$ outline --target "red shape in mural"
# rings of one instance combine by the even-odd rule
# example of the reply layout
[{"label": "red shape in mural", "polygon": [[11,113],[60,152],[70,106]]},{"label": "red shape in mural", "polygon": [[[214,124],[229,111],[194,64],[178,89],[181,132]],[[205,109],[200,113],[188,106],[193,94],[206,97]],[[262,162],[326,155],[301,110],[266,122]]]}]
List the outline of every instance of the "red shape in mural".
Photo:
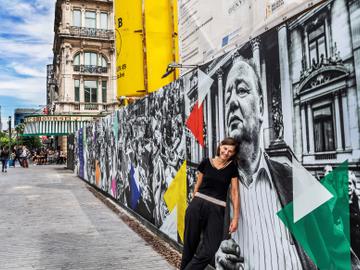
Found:
[{"label": "red shape in mural", "polygon": [[202,147],[204,147],[204,136],[203,129],[204,125],[203,116],[203,105],[202,103],[199,107],[197,102],[196,102],[186,122],[186,125],[191,132],[192,132],[194,136]]}]

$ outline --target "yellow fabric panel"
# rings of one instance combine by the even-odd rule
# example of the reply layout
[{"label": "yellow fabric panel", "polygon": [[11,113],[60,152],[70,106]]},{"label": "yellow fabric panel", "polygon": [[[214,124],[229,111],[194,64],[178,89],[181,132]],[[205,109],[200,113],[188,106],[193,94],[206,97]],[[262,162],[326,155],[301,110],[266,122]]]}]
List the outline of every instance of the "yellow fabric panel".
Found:
[{"label": "yellow fabric panel", "polygon": [[173,21],[172,6],[170,0],[145,1],[145,23],[146,45],[146,60],[147,68],[148,88],[148,92],[153,92],[165,85],[175,80],[175,72],[165,78],[161,78],[165,72],[168,64],[175,61],[174,54],[173,29],[174,25]]},{"label": "yellow fabric panel", "polygon": [[142,22],[142,1],[140,0],[127,1],[121,0],[115,0],[115,11],[116,53],[116,64],[117,86],[117,96],[141,96],[146,93],[141,90],[145,90],[144,81],[144,72],[142,31],[143,27]]},{"label": "yellow fabric panel", "polygon": [[177,221],[178,231],[181,241],[184,242],[185,219],[185,214],[187,206],[187,187],[186,166],[186,161],[184,161],[184,162],[180,169],[178,173],[179,177],[182,180],[179,180],[179,197],[177,207]]},{"label": "yellow fabric panel", "polygon": [[184,162],[175,176],[166,192],[164,194],[164,200],[170,212],[172,212],[175,207],[177,207],[177,230],[182,242],[183,240],[185,225],[185,213],[187,206],[187,189],[186,166],[186,160]]}]

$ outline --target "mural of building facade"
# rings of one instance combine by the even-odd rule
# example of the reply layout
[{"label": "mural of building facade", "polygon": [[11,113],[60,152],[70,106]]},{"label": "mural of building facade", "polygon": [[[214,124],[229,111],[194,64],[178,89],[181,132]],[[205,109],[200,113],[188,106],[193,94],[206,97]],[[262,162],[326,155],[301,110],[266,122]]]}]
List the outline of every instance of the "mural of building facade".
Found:
[{"label": "mural of building facade", "polygon": [[[219,142],[226,136],[233,136],[239,141],[241,150],[239,156],[241,213],[238,232],[232,236],[243,252],[245,269],[275,269],[268,265],[283,265],[284,269],[316,269],[312,254],[302,248],[298,241],[291,237],[286,226],[277,216],[277,212],[293,200],[293,184],[292,171],[298,163],[319,180],[324,174],[325,167],[338,167],[347,159],[351,185],[350,216],[357,211],[352,205],[360,195],[359,99],[360,53],[360,16],[359,1],[330,0],[287,22],[272,29],[208,63],[187,73],[178,80],[134,103],[80,130],[76,135],[75,152],[76,171],[79,175],[146,219],[150,224],[181,244],[184,227],[184,214],[195,180],[197,166],[204,157],[213,157]],[[351,240],[344,235],[339,238],[356,253],[356,229],[360,224],[359,220],[351,219]],[[333,251],[327,250],[328,258],[324,265],[333,263],[338,265]],[[263,166],[265,173],[260,173],[265,181],[258,182],[258,169]],[[345,222],[334,216],[335,228]],[[360,266],[356,256],[352,256],[354,269]],[[344,256],[350,260],[350,250]],[[324,243],[329,246],[328,239],[323,238]],[[257,214],[251,215],[256,210]]]}]

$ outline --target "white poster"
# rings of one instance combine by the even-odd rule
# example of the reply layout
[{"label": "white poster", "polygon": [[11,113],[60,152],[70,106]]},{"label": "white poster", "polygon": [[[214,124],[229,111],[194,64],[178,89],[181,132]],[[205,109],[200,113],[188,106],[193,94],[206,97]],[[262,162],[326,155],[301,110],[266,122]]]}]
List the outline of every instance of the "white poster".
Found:
[{"label": "white poster", "polygon": [[256,36],[277,25],[312,6],[322,2],[322,0],[220,0],[212,2],[205,0],[179,0],[179,37],[180,59],[181,63],[186,64],[202,64],[232,49],[237,45],[242,44]]}]

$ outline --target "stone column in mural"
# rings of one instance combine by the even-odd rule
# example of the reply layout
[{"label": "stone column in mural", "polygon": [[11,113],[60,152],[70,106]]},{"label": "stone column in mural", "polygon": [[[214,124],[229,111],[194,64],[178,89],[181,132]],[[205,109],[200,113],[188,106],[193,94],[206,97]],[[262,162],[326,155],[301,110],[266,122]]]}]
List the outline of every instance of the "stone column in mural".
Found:
[{"label": "stone column in mural", "polygon": [[347,91],[342,91],[341,98],[342,105],[343,111],[343,116],[344,130],[344,134],[345,150],[347,150],[351,149],[351,139],[349,122],[348,103]]},{"label": "stone column in mural", "polygon": [[307,105],[307,113],[308,117],[309,131],[309,142],[308,140],[309,146],[309,153],[312,154],[314,153],[314,132],[313,125],[312,108],[310,103],[308,104]]},{"label": "stone column in mural", "polygon": [[306,118],[305,105],[304,103],[301,107],[301,121],[302,139],[302,152],[303,154],[307,154],[308,150],[308,147],[306,131],[306,125],[307,123]]},{"label": "stone column in mural", "polygon": [[282,130],[284,142],[291,148],[293,148],[293,124],[292,120],[293,112],[293,105],[291,85],[290,77],[289,64],[288,50],[287,35],[287,30],[286,24],[278,26],[278,35],[279,57],[280,74],[281,88],[281,110],[283,115],[287,115],[283,121],[283,130]]},{"label": "stone column in mural", "polygon": [[225,122],[224,111],[224,98],[223,79],[223,72],[220,68],[218,71],[217,69],[218,88],[218,94],[219,114],[219,124],[220,136],[219,141],[223,140],[223,139],[225,136],[225,125],[224,120]]},{"label": "stone column in mural", "polygon": [[341,124],[340,109],[340,105],[339,94],[337,91],[335,94],[335,115],[336,133],[336,149],[337,151],[341,151],[343,147],[342,146],[343,142],[342,144]]}]

